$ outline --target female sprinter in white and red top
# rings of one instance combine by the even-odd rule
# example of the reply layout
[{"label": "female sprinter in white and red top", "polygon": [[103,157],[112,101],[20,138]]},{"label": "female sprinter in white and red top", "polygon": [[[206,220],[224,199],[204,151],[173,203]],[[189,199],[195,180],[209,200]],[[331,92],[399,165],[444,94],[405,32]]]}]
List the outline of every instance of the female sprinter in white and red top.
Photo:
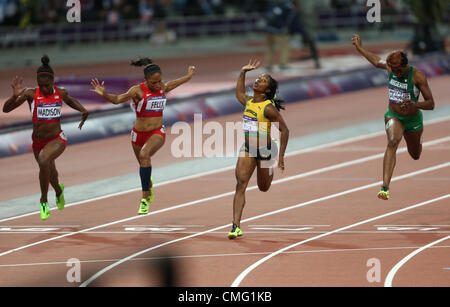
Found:
[{"label": "female sprinter in white and red top", "polygon": [[22,83],[23,79],[15,77],[12,84],[13,92],[13,96],[6,101],[3,107],[3,112],[7,113],[17,108],[27,100],[32,114],[33,131],[32,136],[32,147],[35,158],[39,165],[39,177],[41,192],[40,205],[41,219],[45,220],[49,218],[50,214],[47,197],[49,184],[51,184],[56,193],[56,202],[58,209],[63,210],[65,203],[63,192],[65,186],[58,181],[58,173],[55,166],[55,161],[62,153],[65,149],[67,144],[67,140],[61,128],[60,122],[61,110],[63,101],[72,108],[82,113],[82,119],[79,125],[80,130],[88,116],[88,111],[75,99],[69,96],[67,91],[63,88],[54,86],[54,74],[53,70],[49,65],[49,59],[46,55],[41,58],[42,64],[37,71],[37,81],[38,87],[34,88],[23,88]]},{"label": "female sprinter in white and red top", "polygon": [[191,79],[195,71],[195,66],[188,67],[188,72],[185,76],[167,83],[162,82],[162,72],[159,66],[154,63],[148,58],[143,58],[135,61],[131,61],[131,65],[136,66],[145,66],[144,70],[145,82],[139,84],[132,87],[124,94],[116,95],[107,93],[105,89],[104,82],[100,83],[97,79],[93,79],[91,83],[93,87],[92,91],[98,94],[108,101],[114,104],[119,104],[133,99],[132,106],[136,114],[136,121],[131,133],[133,150],[140,166],[140,175],[142,190],[142,197],[139,208],[138,214],[148,214],[149,204],[154,200],[153,183],[151,175],[151,157],[161,148],[165,141],[165,132],[163,124],[163,112],[166,102],[166,93],[187,82]]}]

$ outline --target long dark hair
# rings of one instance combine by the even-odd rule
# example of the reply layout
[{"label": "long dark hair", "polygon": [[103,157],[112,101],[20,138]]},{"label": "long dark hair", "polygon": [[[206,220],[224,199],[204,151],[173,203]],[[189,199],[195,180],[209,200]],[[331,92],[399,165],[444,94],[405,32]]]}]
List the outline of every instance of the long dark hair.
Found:
[{"label": "long dark hair", "polygon": [[153,62],[150,58],[146,57],[144,58],[140,58],[136,60],[131,60],[131,63],[129,63],[133,66],[142,67],[140,66],[145,66],[144,71],[145,78],[152,75],[156,73],[162,73],[161,69],[157,64],[153,63]]},{"label": "long dark hair", "polygon": [[278,82],[269,75],[268,74],[269,80],[269,84],[268,89],[269,87],[270,92],[266,94],[267,99],[271,100],[275,105],[275,106],[279,112],[281,109],[285,110],[285,107],[281,104],[285,101],[276,97],[276,93],[278,89]]},{"label": "long dark hair", "polygon": [[53,80],[54,78],[54,72],[50,65],[49,66],[50,61],[49,57],[47,55],[43,55],[41,59],[42,65],[38,68],[37,72],[37,76],[38,78],[43,77],[49,78]]}]

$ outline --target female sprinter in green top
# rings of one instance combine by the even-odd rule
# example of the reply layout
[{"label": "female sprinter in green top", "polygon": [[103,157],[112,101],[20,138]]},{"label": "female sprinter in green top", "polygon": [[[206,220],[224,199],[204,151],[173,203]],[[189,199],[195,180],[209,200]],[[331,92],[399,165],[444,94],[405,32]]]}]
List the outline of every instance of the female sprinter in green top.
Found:
[{"label": "female sprinter in green top", "polygon": [[236,93],[237,100],[245,107],[243,118],[243,128],[245,135],[245,142],[241,149],[237,163],[235,173],[237,181],[236,189],[233,204],[233,217],[232,228],[228,235],[228,239],[233,239],[243,234],[240,228],[240,222],[245,202],[245,190],[256,167],[257,171],[257,183],[260,190],[264,192],[268,191],[272,182],[273,176],[272,164],[265,164],[264,162],[270,161],[276,156],[277,146],[271,139],[271,123],[278,123],[280,132],[280,147],[278,159],[278,166],[283,172],[284,168],[284,158],[289,136],[289,131],[282,116],[279,114],[280,109],[285,109],[281,105],[281,100],[275,98],[278,84],[270,75],[264,74],[259,76],[255,81],[253,85],[253,97],[246,95],[245,88],[245,73],[259,67],[260,61],[251,61],[242,68],[237,82]]},{"label": "female sprinter in green top", "polygon": [[[385,126],[388,142],[384,157],[383,166],[383,184],[377,196],[381,199],[385,200],[389,200],[389,186],[396,162],[396,151],[403,135],[406,142],[408,151],[411,157],[416,161],[420,158],[422,147],[423,119],[421,110],[434,110],[434,100],[425,75],[420,71],[412,66],[408,65],[408,59],[405,53],[400,51],[392,52],[387,58],[386,62],[382,61],[379,57],[369,52],[362,47],[360,36],[355,34],[352,39],[354,45],[360,54],[364,56],[371,64],[378,68],[387,70],[388,74],[389,104],[388,109],[384,116],[385,120]],[[419,94],[422,93],[424,101],[419,101]]]}]

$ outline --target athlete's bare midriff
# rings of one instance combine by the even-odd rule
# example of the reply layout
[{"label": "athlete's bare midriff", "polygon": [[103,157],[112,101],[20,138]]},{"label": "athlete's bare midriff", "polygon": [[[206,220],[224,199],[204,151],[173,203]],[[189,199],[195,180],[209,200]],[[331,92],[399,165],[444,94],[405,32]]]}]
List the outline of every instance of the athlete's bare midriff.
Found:
[{"label": "athlete's bare midriff", "polygon": [[37,139],[41,140],[45,140],[57,137],[61,131],[61,127],[59,122],[54,122],[56,123],[34,123],[33,126],[33,131],[32,136]]},{"label": "athlete's bare midriff", "polygon": [[156,129],[162,126],[163,122],[163,117],[137,117],[136,120],[134,128],[138,131],[151,131]]},{"label": "athlete's bare midriff", "polygon": [[413,116],[418,114],[419,110],[419,109],[415,107],[411,107],[406,110],[403,110],[400,106],[400,104],[389,102],[389,110],[390,110],[402,116]]}]

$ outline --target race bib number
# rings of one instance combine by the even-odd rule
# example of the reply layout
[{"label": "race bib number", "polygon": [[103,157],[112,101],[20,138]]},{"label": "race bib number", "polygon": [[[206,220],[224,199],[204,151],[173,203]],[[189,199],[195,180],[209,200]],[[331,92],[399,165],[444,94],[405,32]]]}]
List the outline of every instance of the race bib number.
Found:
[{"label": "race bib number", "polygon": [[247,133],[257,133],[258,131],[258,123],[257,118],[247,117],[249,116],[244,115],[243,120],[243,131]]},{"label": "race bib number", "polygon": [[408,92],[404,92],[397,89],[391,88],[389,90],[389,101],[395,103],[402,103],[403,99],[410,99],[410,93]]},{"label": "race bib number", "polygon": [[166,99],[165,98],[157,97],[148,97],[147,100],[146,111],[151,111],[149,112],[156,111],[163,111],[165,107],[166,101]]},{"label": "race bib number", "polygon": [[61,114],[61,106],[55,105],[57,106],[47,105],[43,105],[39,106],[38,104],[37,109],[37,118],[40,120],[48,120],[53,119],[60,118]]}]

